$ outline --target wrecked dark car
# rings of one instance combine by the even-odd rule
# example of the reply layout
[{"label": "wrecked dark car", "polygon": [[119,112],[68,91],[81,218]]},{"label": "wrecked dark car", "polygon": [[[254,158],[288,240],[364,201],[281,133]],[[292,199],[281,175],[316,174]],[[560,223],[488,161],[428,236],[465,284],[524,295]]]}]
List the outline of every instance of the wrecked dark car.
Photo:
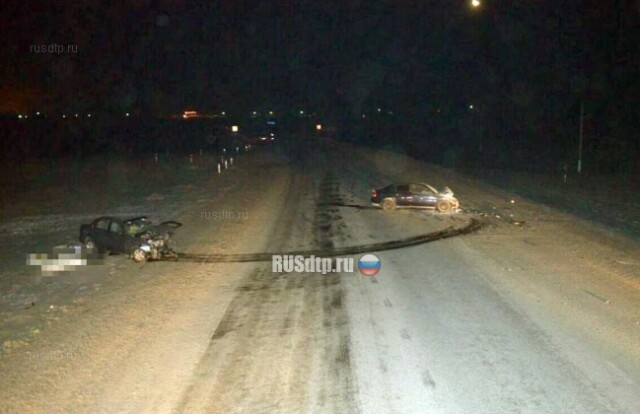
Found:
[{"label": "wrecked dark car", "polygon": [[115,217],[104,216],[96,219],[91,223],[81,225],[79,239],[88,250],[96,250],[101,253],[109,252],[127,254],[136,262],[143,262],[147,260],[159,260],[165,258],[176,258],[176,254],[168,245],[169,240],[181,223],[174,221],[166,221],[159,224],[154,224],[145,216],[122,220]]},{"label": "wrecked dark car", "polygon": [[456,211],[459,207],[459,201],[454,197],[454,193],[447,186],[440,192],[430,185],[423,183],[396,183],[380,189],[374,189],[371,193],[371,202],[373,206],[381,208],[386,211],[392,211],[398,208],[416,208],[435,209],[441,212],[447,212]]}]

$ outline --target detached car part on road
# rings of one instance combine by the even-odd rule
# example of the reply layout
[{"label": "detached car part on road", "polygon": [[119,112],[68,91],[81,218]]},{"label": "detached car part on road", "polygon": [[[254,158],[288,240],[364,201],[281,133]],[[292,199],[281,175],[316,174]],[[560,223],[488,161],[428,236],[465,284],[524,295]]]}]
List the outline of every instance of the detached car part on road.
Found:
[{"label": "detached car part on road", "polygon": [[456,211],[459,207],[459,201],[454,197],[454,193],[447,186],[440,192],[430,185],[423,183],[396,183],[380,189],[374,189],[371,193],[371,201],[373,206],[381,208],[386,211],[392,211],[398,208],[414,208],[435,209],[441,212],[445,212]]},{"label": "detached car part on road", "polygon": [[123,220],[113,217],[105,216],[95,219],[91,224],[83,224],[80,228],[80,240],[88,250],[96,249],[100,252],[110,252],[128,254],[135,262],[143,262],[147,260],[159,260],[165,258],[176,258],[176,254],[168,245],[169,240],[177,228],[183,225],[175,221],[168,221],[155,225],[145,216]]}]

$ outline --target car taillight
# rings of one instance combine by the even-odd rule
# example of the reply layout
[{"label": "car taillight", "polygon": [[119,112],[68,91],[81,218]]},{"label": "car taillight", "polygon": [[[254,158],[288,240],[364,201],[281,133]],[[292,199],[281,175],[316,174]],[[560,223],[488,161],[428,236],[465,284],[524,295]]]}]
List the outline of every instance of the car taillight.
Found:
[{"label": "car taillight", "polygon": [[374,189],[373,191],[372,189],[371,196],[374,198],[378,196],[378,194],[377,190]]}]

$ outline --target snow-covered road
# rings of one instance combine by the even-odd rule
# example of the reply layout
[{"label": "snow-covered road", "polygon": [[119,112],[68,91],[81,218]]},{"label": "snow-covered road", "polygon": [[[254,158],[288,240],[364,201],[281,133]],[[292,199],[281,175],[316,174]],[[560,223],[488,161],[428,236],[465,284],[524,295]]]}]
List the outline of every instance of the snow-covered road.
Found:
[{"label": "snow-covered road", "polygon": [[[154,203],[157,213],[185,223],[176,241],[184,251],[203,254],[226,254],[342,247],[391,240],[462,225],[472,217],[480,217],[486,225],[476,233],[403,249],[378,252],[383,268],[374,278],[353,274],[274,274],[269,263],[149,263],[140,267],[122,257],[107,257],[104,279],[65,290],[52,283],[14,289],[3,295],[0,366],[0,412],[222,412],[575,413],[640,413],[640,249],[637,242],[451,172],[404,157],[345,144],[313,142],[308,146],[284,143],[246,156],[224,175],[187,188],[167,189],[167,203]],[[439,187],[451,186],[465,211],[447,216],[424,211],[385,212],[366,208],[370,189],[396,180],[426,181]],[[23,289],[39,299],[32,307],[15,305]],[[4,245],[21,246],[19,232],[3,241]],[[202,213],[222,210],[246,214],[216,216]],[[29,234],[38,234],[35,223]]]}]

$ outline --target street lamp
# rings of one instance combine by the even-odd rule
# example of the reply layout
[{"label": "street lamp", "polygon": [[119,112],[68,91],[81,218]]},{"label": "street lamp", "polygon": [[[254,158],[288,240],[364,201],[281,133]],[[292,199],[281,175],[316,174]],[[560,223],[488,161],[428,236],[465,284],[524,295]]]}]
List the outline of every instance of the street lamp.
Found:
[{"label": "street lamp", "polygon": [[479,7],[481,4],[480,0],[471,0],[471,6],[475,8]]}]

